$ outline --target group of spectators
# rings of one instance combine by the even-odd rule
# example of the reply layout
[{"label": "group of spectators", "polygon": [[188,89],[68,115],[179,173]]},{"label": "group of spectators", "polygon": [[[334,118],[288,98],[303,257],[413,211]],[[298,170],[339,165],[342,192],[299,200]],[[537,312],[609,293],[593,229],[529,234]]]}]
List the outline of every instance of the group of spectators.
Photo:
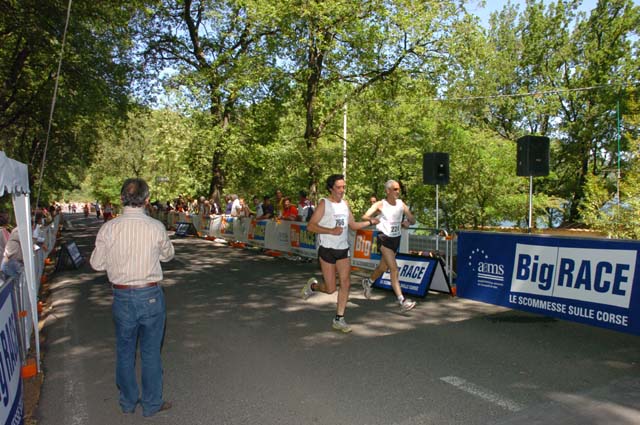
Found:
[{"label": "group of spectators", "polygon": [[[22,252],[18,228],[17,226],[11,226],[9,213],[5,211],[0,211],[0,271],[7,277],[12,277],[16,276],[22,272],[24,262]],[[44,244],[45,240],[42,230],[43,226],[50,224],[54,219],[56,215],[61,213],[61,207],[57,204],[53,204],[49,206],[32,211],[32,221],[31,219],[33,244],[34,249],[48,249]]]},{"label": "group of spectators", "polygon": [[251,204],[247,203],[244,197],[239,197],[236,193],[224,196],[224,207],[214,200],[207,199],[203,196],[194,200],[188,200],[181,196],[174,200],[173,205],[169,200],[164,205],[157,201],[151,204],[153,208],[163,211],[174,211],[200,215],[204,217],[212,215],[220,215],[224,214],[239,217],[254,217],[258,219],[276,219],[296,221],[308,221],[313,213],[315,207],[305,191],[299,191],[296,203],[288,196],[284,196],[281,190],[276,190],[275,196],[265,195],[261,199],[257,196],[253,196]]}]

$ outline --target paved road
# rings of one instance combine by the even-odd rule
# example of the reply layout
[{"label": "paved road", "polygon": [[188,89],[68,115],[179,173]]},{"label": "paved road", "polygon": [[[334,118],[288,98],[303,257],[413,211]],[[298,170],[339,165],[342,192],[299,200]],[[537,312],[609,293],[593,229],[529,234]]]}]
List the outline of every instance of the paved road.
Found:
[{"label": "paved road", "polygon": [[[114,380],[114,337],[110,311],[111,295],[105,275],[92,272],[89,267],[57,273],[52,282],[52,308],[47,317],[43,365],[46,378],[37,415],[39,425],[81,424],[106,425],[142,423],[148,420],[158,424],[289,424],[294,425],[385,424],[640,424],[640,338],[629,335],[430,293],[410,314],[400,314],[390,292],[374,290],[374,299],[367,301],[354,287],[346,315],[354,330],[348,336],[331,330],[336,295],[318,295],[305,302],[299,298],[300,287],[310,276],[319,274],[318,265],[273,258],[209,241],[185,238],[174,240],[177,257],[164,268],[168,318],[163,354],[165,373],[165,398],[175,403],[173,408],[144,421],[139,407],[135,415],[120,414]],[[62,234],[76,241],[82,253],[89,258],[99,221],[74,217],[74,229]]]}]

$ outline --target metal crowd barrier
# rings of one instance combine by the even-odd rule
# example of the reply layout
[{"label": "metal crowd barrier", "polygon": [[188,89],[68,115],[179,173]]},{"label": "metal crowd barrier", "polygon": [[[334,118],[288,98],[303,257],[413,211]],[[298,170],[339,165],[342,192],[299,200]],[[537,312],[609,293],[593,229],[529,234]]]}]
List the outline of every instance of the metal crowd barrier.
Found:
[{"label": "metal crowd barrier", "polygon": [[[292,221],[264,220],[256,221],[252,218],[215,215],[206,217],[180,212],[156,212],[154,217],[161,221],[170,229],[175,229],[177,223],[192,223],[201,237],[213,237],[222,239],[232,242],[240,242],[244,244],[269,250],[279,251],[283,253],[304,258],[316,258],[315,236],[309,237],[306,231],[306,223]],[[400,248],[400,252],[435,256],[443,259],[447,275],[452,278],[454,274],[453,267],[457,241],[443,229],[419,228],[403,229],[403,241]],[[373,263],[366,261],[358,261],[358,266],[366,268],[374,268]],[[352,247],[356,248],[356,235],[352,231],[351,238]],[[368,228],[370,238],[372,228]]]}]

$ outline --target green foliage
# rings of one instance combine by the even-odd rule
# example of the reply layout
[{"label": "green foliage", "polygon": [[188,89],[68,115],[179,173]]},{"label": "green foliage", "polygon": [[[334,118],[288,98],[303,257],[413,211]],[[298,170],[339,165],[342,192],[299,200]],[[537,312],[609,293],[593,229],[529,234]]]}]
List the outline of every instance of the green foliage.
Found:
[{"label": "green foliage", "polygon": [[[605,180],[597,176],[589,175],[585,189],[585,196],[580,206],[582,221],[590,228],[604,233],[611,237],[617,238],[640,239],[640,188],[637,183],[640,176],[640,164],[636,161],[633,167],[626,172],[622,179],[617,182],[617,174],[611,172]],[[618,202],[616,190],[619,186],[620,197]],[[640,146],[637,140],[634,144],[636,148],[635,153]]]},{"label": "green foliage", "polygon": [[[28,164],[33,194],[42,191],[42,202],[62,196],[63,191],[79,185],[95,150],[97,137],[95,123],[119,118],[127,105],[131,75],[128,57],[130,53],[130,35],[127,23],[142,1],[74,2],[63,52],[62,37],[67,13],[67,2],[13,1],[0,1],[0,98],[0,138],[3,150],[11,157]],[[62,52],[63,61],[58,81],[57,99],[48,144],[46,143],[59,58]],[[43,160],[45,167],[43,181],[38,181]]]},{"label": "green foliage", "polygon": [[[640,79],[639,46],[640,9],[630,0],[600,0],[593,12],[579,13],[578,0],[527,0],[522,10],[510,3],[491,17],[489,28],[482,28],[477,19],[463,10],[467,1],[375,1],[207,0],[197,1],[139,0],[126,2],[74,3],[43,182],[43,199],[77,196],[116,201],[122,180],[138,175],[150,182],[153,200],[237,193],[246,196],[272,194],[277,188],[294,197],[301,188],[323,197],[322,181],[343,168],[343,118],[346,104],[348,198],[357,216],[366,209],[370,194],[383,195],[383,183],[390,178],[401,182],[404,198],[425,226],[435,226],[435,187],[422,185],[422,155],[426,152],[449,152],[451,164],[450,184],[440,187],[439,226],[451,231],[461,227],[495,226],[506,222],[527,226],[529,179],[515,176],[515,139],[527,133],[551,137],[551,175],[534,180],[534,217],[547,225],[581,223],[619,237],[637,237],[638,138],[639,128],[637,83]],[[8,155],[29,164],[31,177],[39,175],[65,13],[64,4],[0,1],[0,142]],[[610,207],[618,186],[621,194],[620,209]],[[133,98],[154,108],[133,105]]]}]

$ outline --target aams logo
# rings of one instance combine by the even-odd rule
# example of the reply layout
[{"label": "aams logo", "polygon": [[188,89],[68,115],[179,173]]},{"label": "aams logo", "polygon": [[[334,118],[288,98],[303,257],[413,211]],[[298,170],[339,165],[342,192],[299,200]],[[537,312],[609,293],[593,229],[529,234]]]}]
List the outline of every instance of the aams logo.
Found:
[{"label": "aams logo", "polygon": [[504,266],[501,264],[497,264],[485,262],[479,262],[478,265],[478,271],[479,273],[483,273],[502,276],[504,275]]},{"label": "aams logo", "polygon": [[472,251],[468,258],[468,264],[472,271],[477,272],[478,279],[481,279],[504,282],[504,266],[501,264],[493,263],[489,261],[489,257],[483,249],[477,248]]}]

